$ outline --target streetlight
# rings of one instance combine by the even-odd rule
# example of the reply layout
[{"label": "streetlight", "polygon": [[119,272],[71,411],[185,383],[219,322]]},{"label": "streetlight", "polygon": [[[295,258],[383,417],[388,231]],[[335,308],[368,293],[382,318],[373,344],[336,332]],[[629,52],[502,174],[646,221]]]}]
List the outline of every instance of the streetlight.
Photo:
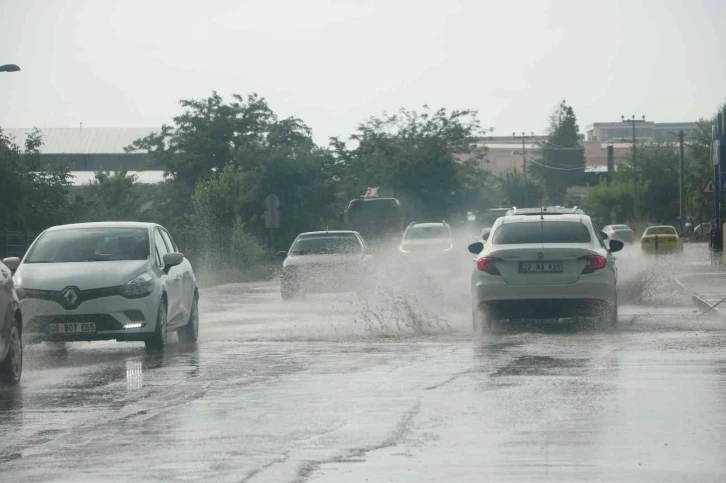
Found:
[{"label": "streetlight", "polygon": [[642,121],[636,119],[633,114],[629,120],[624,115],[621,118],[622,122],[627,122],[631,123],[632,127],[632,135],[633,157],[633,183],[634,201],[633,199],[634,219],[637,220],[638,218],[638,193],[637,189],[638,179],[637,172],[636,149],[636,139],[635,122],[645,122],[645,115],[642,116]]},{"label": "streetlight", "polygon": [[6,64],[0,66],[0,72],[16,72],[21,70],[19,66],[14,64]]}]

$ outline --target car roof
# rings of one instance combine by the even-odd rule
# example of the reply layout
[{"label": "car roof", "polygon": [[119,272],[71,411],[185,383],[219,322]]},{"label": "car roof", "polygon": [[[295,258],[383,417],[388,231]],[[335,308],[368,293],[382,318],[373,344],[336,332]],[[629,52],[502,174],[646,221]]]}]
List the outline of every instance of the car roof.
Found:
[{"label": "car roof", "polygon": [[541,216],[523,215],[512,215],[500,218],[502,224],[519,223],[531,222],[548,221],[582,222],[586,219],[589,219],[589,216],[581,214],[565,214],[549,215],[545,214]]},{"label": "car roof", "polygon": [[148,229],[159,225],[154,223],[140,222],[133,222],[126,221],[122,222],[94,222],[59,225],[49,228],[45,231],[53,231],[73,229],[96,228],[144,228]]},{"label": "car roof", "polygon": [[671,228],[675,230],[676,230],[675,226],[671,225],[652,225],[654,226],[649,226],[645,229],[647,230],[653,228]]},{"label": "car roof", "polygon": [[355,236],[358,235],[358,231],[346,230],[330,230],[328,231],[320,231],[300,233],[298,237],[316,236],[331,235],[351,235]]}]

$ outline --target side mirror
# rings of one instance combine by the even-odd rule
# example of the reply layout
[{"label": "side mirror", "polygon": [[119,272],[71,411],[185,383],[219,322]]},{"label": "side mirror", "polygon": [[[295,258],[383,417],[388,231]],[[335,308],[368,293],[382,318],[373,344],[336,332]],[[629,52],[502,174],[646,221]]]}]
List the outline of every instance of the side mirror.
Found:
[{"label": "side mirror", "polygon": [[478,255],[483,250],[484,246],[482,242],[477,242],[470,244],[468,247],[468,251],[473,254],[477,254]]},{"label": "side mirror", "polygon": [[3,259],[3,264],[7,266],[11,271],[11,272],[15,272],[19,266],[21,261],[22,260],[18,257],[10,257]]},{"label": "side mirror", "polygon": [[488,241],[489,235],[490,234],[487,234],[483,236],[482,239],[484,241]]},{"label": "side mirror", "polygon": [[604,240],[608,239],[608,235],[604,232],[601,231],[600,234],[603,240]]},{"label": "side mirror", "polygon": [[276,255],[278,257],[282,258],[286,258],[288,254],[288,252],[286,251],[278,251]]},{"label": "side mirror", "polygon": [[609,243],[609,252],[614,253],[622,250],[624,246],[623,242],[622,242],[618,240],[611,240]]},{"label": "side mirror", "polygon": [[184,256],[182,253],[174,252],[163,254],[164,272],[168,274],[170,268],[181,264],[184,260]]}]

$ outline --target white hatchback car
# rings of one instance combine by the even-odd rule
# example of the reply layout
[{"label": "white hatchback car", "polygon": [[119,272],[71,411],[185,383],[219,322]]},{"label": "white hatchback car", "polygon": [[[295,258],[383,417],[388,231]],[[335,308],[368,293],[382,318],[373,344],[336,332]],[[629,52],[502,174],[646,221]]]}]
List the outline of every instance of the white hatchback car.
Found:
[{"label": "white hatchback car", "polygon": [[617,272],[612,254],[624,248],[622,242],[613,239],[607,246],[601,234],[594,226],[589,216],[582,214],[561,214],[557,215],[538,214],[505,216],[497,220],[486,243],[479,242],[469,245],[469,251],[478,255],[477,266],[473,272],[471,282],[474,331],[483,332],[486,325],[491,329],[506,320],[517,319],[533,319],[587,316],[597,317],[612,329],[617,325],[617,295],[616,290]]},{"label": "white hatchback car", "polygon": [[169,331],[177,331],[181,341],[192,343],[197,341],[199,326],[197,282],[189,261],[181,254],[167,230],[157,224],[129,222],[105,222],[57,226],[46,230],[34,241],[23,259],[7,258],[3,263],[15,271],[14,278],[23,316],[23,340],[28,341],[90,341],[97,340],[144,341],[148,349],[164,348]]}]

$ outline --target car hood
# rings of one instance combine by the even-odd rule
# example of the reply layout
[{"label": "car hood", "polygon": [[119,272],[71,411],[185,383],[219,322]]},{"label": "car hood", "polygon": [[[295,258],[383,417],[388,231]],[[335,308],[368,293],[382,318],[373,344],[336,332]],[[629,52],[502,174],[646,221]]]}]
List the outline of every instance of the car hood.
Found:
[{"label": "car hood", "polygon": [[288,256],[285,260],[283,264],[284,267],[300,266],[323,265],[348,264],[359,262],[361,259],[361,255],[299,255],[297,256]]},{"label": "car hood", "polygon": [[74,286],[82,290],[119,286],[126,283],[150,268],[150,260],[132,260],[126,261],[73,262],[65,263],[22,263],[15,274],[16,283],[23,288],[39,290],[61,290],[69,286]]}]

